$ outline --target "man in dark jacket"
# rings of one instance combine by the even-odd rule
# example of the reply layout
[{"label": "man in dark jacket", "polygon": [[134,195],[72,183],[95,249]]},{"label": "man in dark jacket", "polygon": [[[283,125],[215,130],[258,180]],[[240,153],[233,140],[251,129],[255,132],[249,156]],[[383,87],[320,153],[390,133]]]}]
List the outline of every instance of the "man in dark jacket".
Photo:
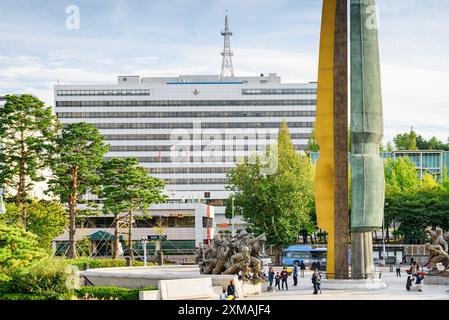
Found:
[{"label": "man in dark jacket", "polygon": [[288,272],[286,267],[284,267],[283,270],[280,275],[281,277],[282,286],[282,290],[284,290],[284,285],[285,285],[287,292],[288,290],[288,286],[287,282],[288,276]]},{"label": "man in dark jacket", "polygon": [[293,272],[293,283],[294,281],[293,285],[296,286],[297,286],[298,280],[298,263],[296,262],[294,263]]},{"label": "man in dark jacket", "polygon": [[320,290],[320,282],[321,278],[319,272],[316,270],[314,270],[312,277],[312,281],[314,289],[313,295],[314,294],[318,294],[318,290]]},{"label": "man in dark jacket", "polygon": [[300,267],[301,274],[301,278],[304,278],[305,271],[306,267],[303,261],[301,260],[299,267]]},{"label": "man in dark jacket", "polygon": [[237,299],[236,298],[236,289],[234,283],[234,282],[235,281],[231,280],[227,288],[227,296],[230,297],[230,296],[234,297],[233,300]]}]

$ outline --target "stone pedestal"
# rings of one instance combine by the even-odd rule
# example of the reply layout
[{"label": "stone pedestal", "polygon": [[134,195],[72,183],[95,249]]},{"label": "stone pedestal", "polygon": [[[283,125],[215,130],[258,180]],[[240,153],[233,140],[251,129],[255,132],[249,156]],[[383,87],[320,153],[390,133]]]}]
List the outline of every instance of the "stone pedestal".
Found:
[{"label": "stone pedestal", "polygon": [[373,253],[372,236],[372,232],[352,232],[351,269],[351,279],[365,279],[374,272]]}]

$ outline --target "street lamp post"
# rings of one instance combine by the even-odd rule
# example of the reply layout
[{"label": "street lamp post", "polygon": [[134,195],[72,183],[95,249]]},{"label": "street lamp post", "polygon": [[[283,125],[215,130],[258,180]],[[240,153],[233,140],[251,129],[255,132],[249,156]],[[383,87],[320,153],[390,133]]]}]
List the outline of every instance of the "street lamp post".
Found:
[{"label": "street lamp post", "polygon": [[143,246],[144,260],[144,266],[147,266],[147,246],[148,240],[146,238],[142,237],[141,242],[143,243],[144,247]]},{"label": "street lamp post", "polygon": [[234,206],[234,197],[230,198],[232,199],[232,218],[231,223],[232,233],[232,237],[236,236],[235,235],[235,229],[234,225],[235,221]]}]

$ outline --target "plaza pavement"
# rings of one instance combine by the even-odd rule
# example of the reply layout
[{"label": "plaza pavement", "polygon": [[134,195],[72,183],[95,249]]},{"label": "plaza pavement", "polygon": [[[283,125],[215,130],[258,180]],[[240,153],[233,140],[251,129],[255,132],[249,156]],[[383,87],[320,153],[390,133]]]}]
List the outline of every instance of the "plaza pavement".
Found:
[{"label": "plaza pavement", "polygon": [[[322,294],[313,295],[313,286],[311,282],[312,272],[307,270],[304,278],[298,277],[298,286],[293,286],[293,278],[291,275],[288,279],[289,291],[263,292],[258,296],[247,297],[239,300],[449,300],[449,286],[433,285],[428,285],[424,282],[423,292],[415,292],[407,291],[405,286],[407,275],[404,269],[401,273],[403,277],[397,278],[394,272],[389,272],[387,268],[382,273],[382,279],[388,286],[388,288],[380,290],[363,291],[339,290],[326,290],[326,284],[322,283]],[[281,268],[276,268],[276,271],[281,271]]]}]

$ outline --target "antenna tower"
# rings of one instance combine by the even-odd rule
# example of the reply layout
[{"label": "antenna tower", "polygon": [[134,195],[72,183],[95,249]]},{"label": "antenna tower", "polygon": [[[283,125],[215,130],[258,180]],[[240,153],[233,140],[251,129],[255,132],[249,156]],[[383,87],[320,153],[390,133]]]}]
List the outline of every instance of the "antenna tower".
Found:
[{"label": "antenna tower", "polygon": [[233,35],[229,28],[227,11],[226,9],[225,23],[225,27],[224,31],[221,32],[221,34],[224,38],[224,48],[221,54],[223,58],[222,59],[222,65],[220,79],[222,82],[224,78],[227,78],[234,77],[233,67],[232,60],[233,52],[232,54],[230,43],[230,37]]}]

